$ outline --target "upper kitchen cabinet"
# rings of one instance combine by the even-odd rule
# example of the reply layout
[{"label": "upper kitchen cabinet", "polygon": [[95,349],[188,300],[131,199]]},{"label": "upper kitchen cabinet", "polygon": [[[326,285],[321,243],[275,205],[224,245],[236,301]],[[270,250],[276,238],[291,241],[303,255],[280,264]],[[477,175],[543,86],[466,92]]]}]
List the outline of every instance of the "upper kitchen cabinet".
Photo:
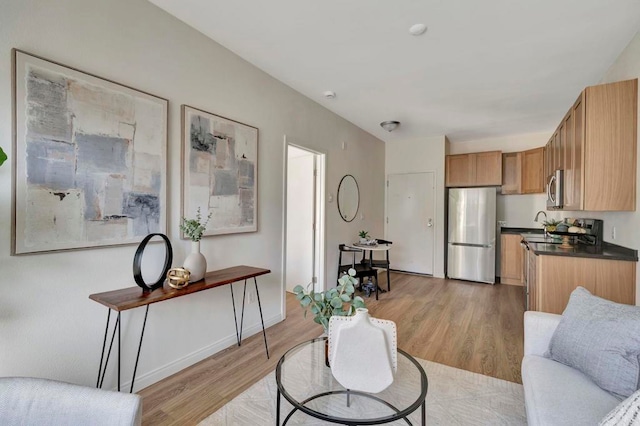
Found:
[{"label": "upper kitchen cabinet", "polygon": [[529,151],[502,154],[502,165],[503,169],[502,176],[502,195],[517,194],[544,193],[545,189],[544,180],[544,147],[528,150]]},{"label": "upper kitchen cabinet", "polygon": [[564,170],[563,210],[611,211],[634,211],[636,190],[637,100],[637,79],[589,87],[585,89],[565,116],[545,148],[545,173],[546,182],[556,168]]},{"label": "upper kitchen cabinet", "polygon": [[503,195],[516,194],[522,194],[522,152],[514,152],[512,153],[506,153],[502,154],[502,185],[501,192]]},{"label": "upper kitchen cabinet", "polygon": [[545,178],[543,173],[544,153],[544,148],[540,147],[522,152],[522,194],[539,193],[545,193]]},{"label": "upper kitchen cabinet", "polygon": [[446,169],[445,186],[450,187],[496,186],[502,185],[502,155],[501,151],[486,152],[452,155],[446,156]]}]

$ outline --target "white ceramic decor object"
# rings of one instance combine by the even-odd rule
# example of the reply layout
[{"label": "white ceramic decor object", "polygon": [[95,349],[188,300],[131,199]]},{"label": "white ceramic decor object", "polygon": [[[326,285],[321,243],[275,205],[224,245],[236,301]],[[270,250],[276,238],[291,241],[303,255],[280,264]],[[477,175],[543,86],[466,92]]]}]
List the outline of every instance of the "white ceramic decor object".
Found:
[{"label": "white ceramic decor object", "polygon": [[207,268],[207,264],[206,259],[200,252],[200,241],[191,241],[191,252],[184,261],[183,266],[185,269],[189,270],[190,274],[190,278],[189,282],[191,283],[199,281],[204,278]]},{"label": "white ceramic decor object", "polygon": [[381,392],[394,382],[394,374],[397,369],[397,349],[396,326],[393,321],[383,320],[370,317],[367,309],[356,309],[356,313],[353,317],[332,316],[329,323],[329,355],[331,371],[335,379],[347,389],[375,393]]}]

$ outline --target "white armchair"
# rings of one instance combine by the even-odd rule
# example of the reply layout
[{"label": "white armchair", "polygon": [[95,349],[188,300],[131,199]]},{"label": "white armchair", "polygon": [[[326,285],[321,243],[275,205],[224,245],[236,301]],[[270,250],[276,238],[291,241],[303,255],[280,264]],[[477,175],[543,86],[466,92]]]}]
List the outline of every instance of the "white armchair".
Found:
[{"label": "white armchair", "polygon": [[595,425],[621,401],[600,388],[586,376],[577,370],[544,357],[549,347],[550,342],[562,316],[548,313],[529,311],[524,313],[524,357],[522,363],[522,376],[528,425],[533,426],[554,426]]},{"label": "white armchair", "polygon": [[18,425],[124,425],[128,426],[141,424],[141,418],[142,406],[141,397],[137,395],[104,390],[44,379],[17,377],[0,378],[0,424],[9,426]]}]

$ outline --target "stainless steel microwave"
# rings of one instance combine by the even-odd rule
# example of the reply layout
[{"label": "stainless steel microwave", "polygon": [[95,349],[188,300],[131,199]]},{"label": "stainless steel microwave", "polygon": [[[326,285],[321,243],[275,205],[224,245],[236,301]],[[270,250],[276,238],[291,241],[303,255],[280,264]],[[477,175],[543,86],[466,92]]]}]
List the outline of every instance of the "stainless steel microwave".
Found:
[{"label": "stainless steel microwave", "polygon": [[563,207],[564,189],[564,171],[559,169],[554,171],[554,172],[548,179],[546,187],[547,195],[547,209],[559,209]]}]

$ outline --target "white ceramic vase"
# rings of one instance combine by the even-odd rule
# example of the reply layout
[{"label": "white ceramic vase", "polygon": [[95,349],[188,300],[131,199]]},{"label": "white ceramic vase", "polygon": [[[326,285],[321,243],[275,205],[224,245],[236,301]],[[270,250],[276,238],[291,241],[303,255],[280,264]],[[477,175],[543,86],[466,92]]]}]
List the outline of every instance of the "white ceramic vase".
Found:
[{"label": "white ceramic vase", "polygon": [[201,254],[200,249],[200,241],[191,241],[191,252],[184,261],[183,266],[185,269],[189,270],[190,274],[189,282],[191,283],[199,281],[203,279],[207,269],[207,262],[205,257]]},{"label": "white ceramic vase", "polygon": [[356,309],[356,314],[351,317],[334,316],[330,318],[329,329],[329,357],[332,374],[337,381],[347,389],[375,393],[381,392],[393,383],[395,371],[397,370],[397,351],[396,326],[394,322],[370,317],[367,309]]}]

